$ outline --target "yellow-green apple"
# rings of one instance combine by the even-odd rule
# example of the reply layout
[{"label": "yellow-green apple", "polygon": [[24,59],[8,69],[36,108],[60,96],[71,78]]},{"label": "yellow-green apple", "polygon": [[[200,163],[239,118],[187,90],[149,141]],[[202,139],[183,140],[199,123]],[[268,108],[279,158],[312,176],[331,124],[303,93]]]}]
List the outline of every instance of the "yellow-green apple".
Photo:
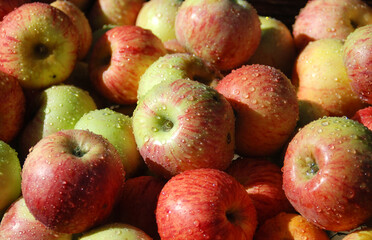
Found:
[{"label": "yellow-green apple", "polygon": [[133,115],[133,130],[138,149],[149,169],[154,173],[168,178],[186,170],[198,168],[213,168],[223,170],[229,166],[233,158],[235,142],[234,133],[235,120],[233,110],[231,106],[224,96],[212,88],[199,82],[188,79],[163,81],[152,88],[138,103]]},{"label": "yellow-green apple", "polygon": [[321,106],[327,112],[326,116],[343,116],[352,117],[356,111],[364,106],[363,103],[353,91],[350,85],[351,81],[347,74],[345,66],[343,62],[343,42],[338,39],[322,39],[311,42],[307,45],[299,55],[296,61],[292,78],[293,84],[298,86],[297,93],[299,100],[308,101]]},{"label": "yellow-green apple", "polygon": [[43,138],[36,144],[25,160],[22,171],[22,193],[26,204],[33,216],[47,227],[61,233],[80,233],[101,223],[106,220],[120,196],[125,180],[125,171],[119,155],[114,146],[105,138],[90,131],[73,129],[71,130],[63,130]]},{"label": "yellow-green apple", "polygon": [[88,21],[83,11],[74,4],[72,2],[60,0],[53,1],[50,5],[57,8],[62,11],[67,15],[69,16],[76,28],[78,32],[79,37],[78,60],[81,60],[85,58],[91,46],[92,42],[92,30]]},{"label": "yellow-green apple", "polygon": [[74,129],[88,130],[94,133],[101,135],[107,139],[117,150],[123,163],[126,174],[127,177],[131,177],[138,173],[139,169],[144,165],[137,148],[132,129],[132,119],[128,116],[110,109],[108,108],[104,108],[91,111],[83,115],[76,123]]},{"label": "yellow-green apple", "polygon": [[20,197],[9,207],[4,216],[1,222],[0,227],[0,239],[5,240],[72,240],[72,234],[59,233],[53,230],[48,228],[40,222],[33,217],[26,205],[23,197]]},{"label": "yellow-green apple", "polygon": [[348,234],[343,238],[341,239],[346,240],[371,240],[372,238],[372,228],[365,228],[363,229],[359,229],[361,230],[354,231]]},{"label": "yellow-green apple", "polygon": [[140,10],[136,19],[136,25],[146,29],[152,30],[151,31],[164,42],[171,40],[176,39],[175,28],[175,20],[179,7],[183,1],[181,0],[152,0],[145,2]]},{"label": "yellow-green apple", "polygon": [[142,230],[130,225],[122,223],[109,223],[111,224],[106,224],[90,230],[87,232],[83,233],[81,237],[77,238],[80,240],[100,240],[104,239],[115,240],[151,240],[153,239],[144,232]]},{"label": "yellow-green apple", "polygon": [[0,201],[0,219],[7,207],[21,195],[21,165],[16,150],[8,144],[0,140]]},{"label": "yellow-green apple", "polygon": [[233,108],[236,116],[236,152],[242,156],[267,156],[276,154],[283,146],[291,135],[295,128],[299,113],[299,107],[295,89],[291,82],[286,75],[279,70],[270,66],[254,64],[255,65],[246,65],[234,70],[218,82],[216,89],[229,101]]},{"label": "yellow-green apple", "polygon": [[349,231],[359,226],[372,217],[372,131],[356,121],[342,117],[325,117],[314,121],[301,128],[290,142],[285,153],[283,172],[283,188],[288,199],[295,209],[304,217],[321,228],[331,231]]},{"label": "yellow-green apple", "polygon": [[89,61],[90,79],[97,90],[105,97],[115,103],[122,104],[132,104],[137,102],[137,94],[138,84],[140,77],[150,65],[160,57],[167,53],[161,40],[150,31],[137,26],[130,26],[128,25],[115,27],[103,34],[94,46]]},{"label": "yellow-green apple", "polygon": [[32,0],[2,0],[0,4],[0,21],[2,21],[3,17],[16,8],[26,3],[28,3]]},{"label": "yellow-green apple", "polygon": [[161,57],[147,68],[143,75],[141,75],[138,87],[137,96],[138,99],[142,98],[152,87],[156,85],[162,81],[169,80],[175,80],[185,78],[187,78],[201,82],[207,85],[213,86],[222,78],[222,74],[216,69],[209,64],[198,57],[194,55],[187,53],[175,53],[173,54],[167,54]]},{"label": "yellow-green apple", "polygon": [[164,186],[159,196],[156,212],[156,218],[158,226],[158,231],[162,240],[188,240],[217,239],[232,240],[241,239],[252,240],[257,226],[257,222],[256,211],[252,201],[245,189],[238,181],[228,174],[222,171],[215,169],[204,168],[189,170],[181,173],[171,178]]},{"label": "yellow-green apple", "polygon": [[288,213],[282,212],[273,217],[269,219],[258,228],[255,236],[255,240],[281,239],[296,240],[301,240],[299,239],[308,240],[330,240],[326,232],[316,226],[312,223],[308,221],[304,217],[299,214],[295,213]]},{"label": "yellow-green apple", "polygon": [[363,1],[359,0],[311,0],[313,1],[308,1],[304,8],[301,9],[293,25],[293,35],[296,45],[299,50],[303,49],[309,42],[316,40],[328,38],[332,38],[341,40],[345,40],[349,34],[353,32],[358,27],[370,24],[372,24],[372,8]]},{"label": "yellow-green apple", "polygon": [[259,44],[261,35],[260,22],[258,15],[255,8],[251,4],[244,0],[239,1],[221,0],[215,0],[211,1],[203,0],[185,0],[179,7],[175,22],[176,37],[178,41],[187,51],[192,53],[211,63],[221,70],[230,70],[240,66],[244,63],[252,56]]},{"label": "yellow-green apple", "polygon": [[372,131],[372,106],[369,106],[358,110],[352,118],[352,119],[357,121],[361,123],[365,126]]},{"label": "yellow-green apple", "polygon": [[22,5],[5,16],[0,25],[1,30],[0,37],[0,70],[19,79],[22,87],[29,88],[42,88],[62,82],[71,74],[76,62],[79,43],[79,36],[76,28],[68,16],[60,10],[45,3],[34,2]]},{"label": "yellow-green apple", "polygon": [[23,126],[24,122],[26,106],[26,101],[24,93],[22,88],[19,83],[18,79],[11,76],[0,71],[0,135],[0,140],[9,143],[17,136]]},{"label": "yellow-green apple", "polygon": [[360,98],[365,102],[372,105],[372,37],[372,20],[371,24],[358,28],[347,37],[344,44],[343,55],[344,64],[345,64],[348,76],[351,80],[351,84],[353,91],[357,93]]},{"label": "yellow-green apple", "polygon": [[260,21],[261,25],[261,38],[260,43],[255,52],[249,59],[246,64],[259,64],[271,66],[276,68],[280,70],[288,76],[290,76],[295,59],[296,55],[296,48],[291,32],[287,26],[281,21],[271,17],[265,16],[259,16]]},{"label": "yellow-green apple", "polygon": [[38,96],[36,112],[32,119],[28,122],[23,130],[20,134],[20,138],[18,144],[20,154],[24,157],[28,154],[30,148],[35,145],[38,141],[44,137],[61,130],[73,129],[77,121],[86,113],[96,109],[96,105],[94,101],[90,96],[89,93],[79,88],[72,85],[58,85],[56,86],[52,86],[44,90]]},{"label": "yellow-green apple", "polygon": [[160,239],[156,221],[155,212],[159,195],[166,182],[165,180],[152,176],[140,176],[128,179],[125,183],[122,196],[118,203],[118,209],[116,212],[118,221],[137,227],[142,230],[154,239]]},{"label": "yellow-green apple", "polygon": [[275,216],[281,212],[294,212],[293,208],[286,197],[282,187],[282,174],[281,169],[278,165],[266,158],[241,158],[241,157],[232,162],[232,164],[227,168],[226,172],[230,174],[242,184],[251,198],[256,209],[258,224],[263,224],[266,220]]},{"label": "yellow-green apple", "polygon": [[105,25],[109,24],[116,25],[135,25],[136,19],[140,10],[144,4],[145,0],[96,0],[93,5],[89,11],[88,16],[89,21],[92,28],[94,30],[98,29]]}]

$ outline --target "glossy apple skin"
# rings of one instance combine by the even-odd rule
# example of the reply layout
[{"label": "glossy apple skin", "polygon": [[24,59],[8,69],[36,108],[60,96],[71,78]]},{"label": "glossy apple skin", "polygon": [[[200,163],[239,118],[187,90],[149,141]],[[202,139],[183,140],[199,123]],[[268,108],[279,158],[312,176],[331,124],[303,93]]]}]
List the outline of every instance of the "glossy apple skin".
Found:
[{"label": "glossy apple skin", "polygon": [[372,132],[358,122],[342,117],[326,117],[314,121],[305,126],[296,134],[289,144],[285,156],[283,170],[283,188],[288,199],[297,211],[308,220],[323,229],[334,231],[349,231],[359,226],[372,216],[372,207],[371,203],[372,193]]},{"label": "glossy apple skin", "polygon": [[11,76],[0,71],[0,136],[0,140],[9,143],[17,136],[23,126],[26,108],[26,101],[24,93],[22,88],[19,83],[18,79]]},{"label": "glossy apple skin", "polygon": [[118,26],[106,32],[97,42],[94,46],[89,62],[90,79],[95,87],[103,96],[112,101],[119,104],[132,104],[137,102],[137,94],[138,84],[140,77],[150,65],[160,57],[166,54],[166,50],[161,40],[154,35],[151,31],[135,26]]},{"label": "glossy apple skin", "polygon": [[242,185],[231,176],[226,173],[219,170],[206,168],[200,169],[189,170],[173,177],[166,183],[160,194],[156,211],[156,217],[160,235],[162,240],[169,240],[167,239],[180,240],[218,239],[233,240],[240,239],[245,240],[252,239],[257,225],[256,212],[252,201]]},{"label": "glossy apple skin", "polygon": [[125,179],[125,173],[123,165],[117,151],[111,143],[101,136],[85,130],[64,130],[48,136],[39,141],[27,157],[24,164],[22,174],[22,192],[27,206],[34,217],[48,227],[58,232],[69,233],[80,233],[102,222],[108,217],[120,195]]},{"label": "glossy apple skin", "polygon": [[81,240],[100,240],[104,239],[115,240],[151,240],[153,239],[144,232],[142,230],[130,225],[121,223],[109,223],[111,224],[106,224],[98,227],[87,232],[83,233],[83,235],[78,239]]},{"label": "glossy apple skin", "polygon": [[221,70],[229,70],[238,67],[248,60],[253,54],[259,44],[261,35],[260,22],[256,11],[252,5],[245,1],[215,0],[211,1],[203,0],[185,0],[179,8],[175,23],[176,37],[178,41],[187,51],[196,55],[211,63]]},{"label": "glossy apple skin", "polygon": [[234,70],[223,78],[216,86],[216,90],[222,94],[230,103],[235,111],[236,119],[236,152],[242,156],[267,156],[276,154],[291,135],[295,128],[299,113],[299,108],[295,88],[287,77],[280,71],[272,67],[253,64],[255,65],[246,65]]},{"label": "glossy apple skin", "polygon": [[368,106],[370,107],[363,108],[357,111],[353,117],[352,119],[357,121],[361,123],[365,126],[372,131],[372,106]]},{"label": "glossy apple skin", "polygon": [[16,8],[22,5],[22,4],[32,2],[29,0],[3,0],[0,5],[0,22],[3,18],[3,17]]},{"label": "glossy apple skin", "polygon": [[258,229],[255,235],[255,240],[281,239],[295,239],[318,240],[328,240],[330,239],[326,233],[326,232],[322,230],[310,222],[309,222],[302,216],[298,214],[294,213],[288,213],[282,212],[273,217],[269,219],[262,225]]},{"label": "glossy apple skin", "polygon": [[351,80],[348,76],[343,60],[343,41],[336,39],[321,39],[309,43],[299,55],[295,63],[292,79],[293,84],[297,87],[297,96],[300,101],[307,101],[315,105],[321,106],[325,111],[327,116],[343,116],[352,117],[357,110],[365,106],[362,101],[352,89],[351,84]]},{"label": "glossy apple skin", "polygon": [[168,178],[186,170],[198,168],[213,168],[223,170],[227,168],[233,159],[235,142],[234,133],[235,120],[232,108],[227,100],[214,89],[196,81],[188,79],[179,79],[175,81],[164,81],[153,87],[138,104],[133,114],[133,129],[138,149],[145,162],[152,172]]},{"label": "glossy apple skin", "polygon": [[372,37],[372,24],[371,24],[356,29],[354,32],[349,35],[345,41],[343,50],[344,52],[343,58],[347,71],[348,75],[351,80],[351,84],[352,88],[359,96],[363,101],[369,104],[372,104]]},{"label": "glossy apple skin", "polygon": [[59,233],[48,228],[40,222],[33,217],[26,205],[23,197],[20,197],[11,205],[5,214],[1,222],[0,227],[0,238],[6,240],[10,239],[15,240],[71,240],[73,235],[69,234]]},{"label": "glossy apple skin", "polygon": [[166,182],[166,180],[152,176],[140,176],[136,177],[130,178],[125,183],[122,196],[118,203],[118,209],[116,212],[118,221],[137,227],[142,230],[154,239],[160,239],[156,221],[155,212],[159,195]]},{"label": "glossy apple skin", "polygon": [[281,212],[294,212],[293,208],[289,202],[282,188],[282,173],[280,167],[268,159],[262,158],[238,158],[232,162],[226,171],[242,184],[251,198],[256,209],[258,222],[259,225],[263,224],[266,220],[275,216]]},{"label": "glossy apple skin", "polygon": [[311,1],[308,1],[304,8],[301,9],[293,25],[293,35],[297,49],[302,49],[311,41],[327,38],[333,38],[341,40],[345,40],[349,34],[353,32],[358,27],[370,24],[372,23],[372,8],[363,1],[361,0],[345,0],[341,1],[337,0],[315,0]]},{"label": "glossy apple skin", "polygon": [[34,2],[22,5],[5,16],[0,26],[2,30],[0,36],[0,70],[19,79],[21,86],[26,88],[39,89],[63,82],[72,72],[76,63],[79,40],[77,30],[67,15],[58,9],[51,6],[45,3]]}]

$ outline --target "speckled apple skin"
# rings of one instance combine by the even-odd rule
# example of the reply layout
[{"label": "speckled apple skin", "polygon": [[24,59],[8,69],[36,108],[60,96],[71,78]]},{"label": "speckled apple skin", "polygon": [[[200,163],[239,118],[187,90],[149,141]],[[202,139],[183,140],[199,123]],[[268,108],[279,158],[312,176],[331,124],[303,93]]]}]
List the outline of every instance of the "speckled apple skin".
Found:
[{"label": "speckled apple skin", "polygon": [[248,2],[244,1],[216,0],[188,0],[183,2],[178,11],[175,22],[176,37],[179,43],[188,51],[212,63],[220,70],[229,70],[238,67],[248,60],[254,53],[260,42],[261,35],[260,22],[256,10]]},{"label": "speckled apple skin", "polygon": [[223,78],[218,84],[216,88],[219,92],[225,96],[232,106],[236,115],[236,149],[237,153],[243,156],[268,156],[277,153],[294,131],[299,114],[299,108],[295,88],[287,77],[280,71],[272,67],[261,65],[247,65],[235,70]]},{"label": "speckled apple skin", "polygon": [[[114,146],[101,136],[84,130],[65,130],[45,137],[36,144],[25,160],[22,173],[22,192],[27,206],[34,217],[48,227],[58,232],[67,233],[80,233],[102,222],[108,217],[120,195],[125,181],[125,171],[118,153]],[[76,145],[87,152],[84,156],[78,157],[72,153]]]},{"label": "speckled apple skin", "polygon": [[106,32],[94,45],[89,61],[90,79],[95,87],[103,96],[112,101],[119,104],[133,104],[137,102],[137,95],[138,83],[141,76],[150,65],[160,57],[166,54],[166,50],[161,40],[154,35],[151,31],[135,26],[126,25],[113,28]]},{"label": "speckled apple skin", "polygon": [[[359,226],[372,216],[372,132],[358,122],[342,117],[326,117],[314,121],[302,128],[294,137],[289,144],[285,156],[283,170],[283,188],[288,199],[297,211],[308,220],[323,229],[334,231],[349,231]],[[316,163],[318,170],[312,173],[309,164]]]},{"label": "speckled apple skin", "polygon": [[[161,192],[159,198],[156,211],[156,217],[160,235],[162,240],[196,240],[207,239],[234,240],[238,239],[243,240],[252,240],[257,225],[256,212],[252,201],[241,184],[237,182],[234,178],[226,173],[219,170],[205,168],[186,171],[174,177],[167,182]],[[231,214],[235,219],[230,222],[227,218],[226,214]]]}]

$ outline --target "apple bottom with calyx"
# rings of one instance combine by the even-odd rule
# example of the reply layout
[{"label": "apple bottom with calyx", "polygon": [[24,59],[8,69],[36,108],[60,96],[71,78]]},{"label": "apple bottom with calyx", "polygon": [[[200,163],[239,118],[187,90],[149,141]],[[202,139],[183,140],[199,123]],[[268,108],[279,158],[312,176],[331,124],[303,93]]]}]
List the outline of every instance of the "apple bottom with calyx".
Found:
[{"label": "apple bottom with calyx", "polygon": [[45,137],[36,144],[25,160],[22,175],[22,192],[27,206],[34,217],[48,227],[58,232],[67,233],[80,233],[102,222],[108,217],[120,195],[125,179],[124,168],[119,155],[114,146],[101,136],[85,130],[63,130]]},{"label": "apple bottom with calyx", "polygon": [[356,121],[341,117],[324,117],[308,124],[297,133],[288,145],[285,155],[283,170],[283,188],[288,199],[295,209],[308,220],[323,229],[331,231],[348,231],[357,227],[372,217],[372,132],[364,126]]},{"label": "apple bottom with calyx", "polygon": [[242,185],[231,176],[221,170],[204,168],[185,171],[175,176],[168,181],[163,188],[159,196],[156,212],[156,218],[158,226],[158,231],[162,240],[186,240],[217,239],[231,240],[242,239],[252,239],[257,225],[256,211],[252,201]]}]

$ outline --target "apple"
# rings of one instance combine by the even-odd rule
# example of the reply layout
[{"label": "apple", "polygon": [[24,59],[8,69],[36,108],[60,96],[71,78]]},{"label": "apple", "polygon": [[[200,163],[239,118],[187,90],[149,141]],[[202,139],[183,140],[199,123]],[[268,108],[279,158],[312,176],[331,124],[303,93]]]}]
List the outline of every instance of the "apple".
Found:
[{"label": "apple", "polygon": [[175,80],[183,78],[187,78],[195,80],[203,83],[207,85],[214,86],[218,80],[222,78],[222,74],[218,70],[211,66],[200,58],[194,55],[187,53],[176,53],[172,54],[167,54],[161,57],[147,68],[143,75],[141,75],[138,87],[137,96],[138,99],[142,98],[152,87],[163,81],[172,79]]},{"label": "apple", "polygon": [[372,21],[371,24],[364,26],[358,28],[347,37],[344,44],[343,51],[343,58],[349,78],[351,79],[351,84],[353,91],[357,93],[360,98],[365,102],[372,105],[372,37]]},{"label": "apple", "polygon": [[107,139],[118,151],[126,172],[126,177],[131,177],[138,173],[143,164],[143,162],[137,148],[132,129],[132,119],[128,116],[110,109],[108,108],[93,110],[83,115],[75,124],[74,129],[88,130],[94,133],[101,135]]},{"label": "apple", "polygon": [[151,30],[156,36],[164,42],[171,40],[176,39],[175,26],[174,22],[179,8],[183,1],[181,0],[152,0],[145,2],[140,10],[136,19],[136,25],[141,27],[147,29]]},{"label": "apple", "polygon": [[245,239],[249,240],[252,239],[257,225],[256,211],[252,201],[248,194],[242,185],[231,176],[224,172],[216,169],[203,168],[190,170],[181,173],[171,178],[164,186],[159,196],[156,212],[156,218],[158,226],[158,231],[162,240],[177,240],[221,239],[228,240]]},{"label": "apple", "polygon": [[21,86],[27,88],[44,88],[64,81],[71,74],[76,62],[79,43],[79,36],[75,27],[68,16],[60,10],[45,3],[34,2],[22,5],[13,11],[6,15],[0,25],[1,30],[0,37],[0,66],[0,70],[19,79]]},{"label": "apple", "polygon": [[160,239],[156,221],[155,212],[159,195],[166,182],[165,180],[152,176],[140,176],[128,179],[125,183],[123,193],[121,198],[118,202],[118,209],[115,214],[117,214],[118,221],[137,227],[145,232],[154,239]]},{"label": "apple", "polygon": [[359,226],[372,217],[372,131],[356,121],[342,117],[325,117],[314,121],[301,128],[290,142],[286,150],[283,169],[283,188],[288,199],[295,209],[305,218],[319,227],[331,231],[349,231]]},{"label": "apple", "polygon": [[368,240],[372,239],[372,228],[363,228],[365,229],[358,230],[350,233],[346,235],[343,239],[344,240]]},{"label": "apple", "polygon": [[11,76],[0,71],[0,129],[0,140],[9,143],[17,136],[23,126],[24,122],[26,106],[26,101],[24,93],[22,88],[19,83],[18,79]]},{"label": "apple", "polygon": [[79,88],[72,85],[55,85],[43,90],[40,95],[37,95],[37,109],[35,114],[31,120],[27,122],[26,126],[22,131],[18,143],[20,154],[25,157],[28,153],[30,148],[35,145],[38,141],[44,137],[61,130],[73,129],[76,123],[84,114],[96,109],[96,105],[89,93]]},{"label": "apple", "polygon": [[88,11],[88,10],[94,1],[95,0],[67,0],[77,6],[79,9],[83,11],[83,12]]},{"label": "apple", "polygon": [[80,237],[77,239],[82,240],[100,240],[104,239],[117,240],[152,240],[152,238],[150,237],[144,232],[142,230],[130,225],[121,223],[109,223],[111,224],[107,224],[100,226],[85,233]]},{"label": "apple", "polygon": [[304,126],[313,121],[328,115],[329,113],[319,104],[315,102],[307,100],[300,100],[298,101],[299,105],[299,119],[297,123],[297,128],[300,128]]},{"label": "apple", "polygon": [[109,24],[122,26],[123,25],[135,25],[136,19],[140,10],[145,2],[145,0],[95,0],[93,5],[90,9],[88,14],[88,18],[91,26],[93,30],[98,29],[105,25]]},{"label": "apple", "polygon": [[79,39],[78,60],[83,60],[86,56],[91,46],[92,42],[92,30],[88,21],[83,11],[74,4],[72,2],[66,1],[57,0],[49,4],[52,6],[59,9],[69,16],[78,31]]},{"label": "apple", "polygon": [[166,47],[167,53],[173,54],[171,53],[187,53],[187,50],[179,43],[177,39],[173,39],[171,40],[165,41],[164,43],[165,49]]},{"label": "apple", "polygon": [[111,101],[118,104],[132,104],[137,102],[137,94],[138,84],[140,77],[150,65],[160,57],[166,54],[166,50],[161,40],[154,35],[150,30],[146,30],[137,26],[119,26],[111,29],[101,36],[94,46],[89,61],[90,79],[98,92]]},{"label": "apple", "polygon": [[359,98],[353,91],[351,87],[351,81],[347,74],[345,66],[343,62],[343,42],[338,39],[321,39],[312,42],[307,45],[299,55],[295,63],[292,79],[294,85],[298,86],[297,95],[299,100],[311,102],[320,106],[327,112],[326,116],[343,116],[352,117],[356,111],[364,106],[363,102]]},{"label": "apple", "polygon": [[2,215],[12,202],[16,200],[21,194],[21,165],[18,156],[17,152],[11,146],[5,142],[0,140],[0,196],[1,194],[0,203],[0,220]]},{"label": "apple", "polygon": [[357,121],[361,123],[365,126],[372,131],[372,106],[368,106],[368,107],[363,108],[357,111],[353,117],[352,118],[352,119]]},{"label": "apple", "polygon": [[0,226],[0,239],[5,240],[72,240],[72,235],[70,234],[59,233],[48,228],[40,222],[36,220],[29,210],[26,205],[23,197],[20,197],[9,207],[2,220]]},{"label": "apple", "polygon": [[296,213],[288,213],[282,212],[273,217],[269,219],[259,227],[255,235],[255,240],[281,239],[295,239],[318,240],[328,240],[330,239],[326,233],[326,232],[322,230],[316,226],[312,223],[308,221],[302,216]]},{"label": "apple", "polygon": [[263,224],[266,220],[271,218],[282,212],[294,212],[293,208],[286,197],[282,187],[282,175],[281,168],[267,158],[245,158],[239,157],[227,168],[226,172],[233,176],[239,183],[243,185],[252,200],[255,207],[256,208],[258,224]]},{"label": "apple", "polygon": [[29,0],[2,0],[0,4],[0,21],[2,21],[3,17],[16,8],[26,3],[28,3],[31,1]]},{"label": "apple", "polygon": [[114,146],[103,137],[86,130],[74,130],[63,130],[45,137],[36,144],[25,160],[22,172],[22,192],[27,206],[34,217],[46,226],[58,232],[67,233],[80,233],[101,223],[108,217],[120,196],[125,180],[125,171],[119,155]]},{"label": "apple", "polygon": [[259,16],[260,21],[261,25],[261,38],[260,43],[253,55],[251,56],[246,64],[258,64],[271,66],[276,68],[280,70],[288,76],[290,76],[295,59],[296,55],[296,48],[291,32],[287,26],[281,21],[271,17],[265,16]]},{"label": "apple", "polygon": [[189,52],[198,56],[214,65],[220,70],[227,71],[238,67],[247,61],[253,55],[259,44],[261,35],[260,22],[258,15],[254,7],[246,1],[214,0],[216,1],[196,0],[185,0],[179,8],[175,22],[176,39]]},{"label": "apple", "polygon": [[255,65],[246,65],[234,70],[223,78],[217,85],[216,90],[222,94],[229,101],[233,108],[236,116],[236,153],[242,156],[267,156],[274,155],[279,152],[292,134],[295,128],[299,115],[299,107],[295,89],[290,80],[279,70],[270,66],[254,64]]},{"label": "apple", "polygon": [[223,170],[229,166],[233,158],[235,142],[234,133],[235,120],[233,111],[228,101],[214,89],[202,83],[188,79],[180,79],[176,80],[163,81],[152,88],[139,102],[133,114],[133,130],[138,149],[146,164],[153,173],[169,178],[183,171],[198,168],[213,168]]},{"label": "apple", "polygon": [[313,1],[308,1],[304,8],[302,8],[295,20],[293,27],[293,35],[297,48],[301,50],[310,42],[316,40],[328,38],[343,40],[358,27],[370,24],[372,24],[372,8],[361,0],[311,0]]}]

